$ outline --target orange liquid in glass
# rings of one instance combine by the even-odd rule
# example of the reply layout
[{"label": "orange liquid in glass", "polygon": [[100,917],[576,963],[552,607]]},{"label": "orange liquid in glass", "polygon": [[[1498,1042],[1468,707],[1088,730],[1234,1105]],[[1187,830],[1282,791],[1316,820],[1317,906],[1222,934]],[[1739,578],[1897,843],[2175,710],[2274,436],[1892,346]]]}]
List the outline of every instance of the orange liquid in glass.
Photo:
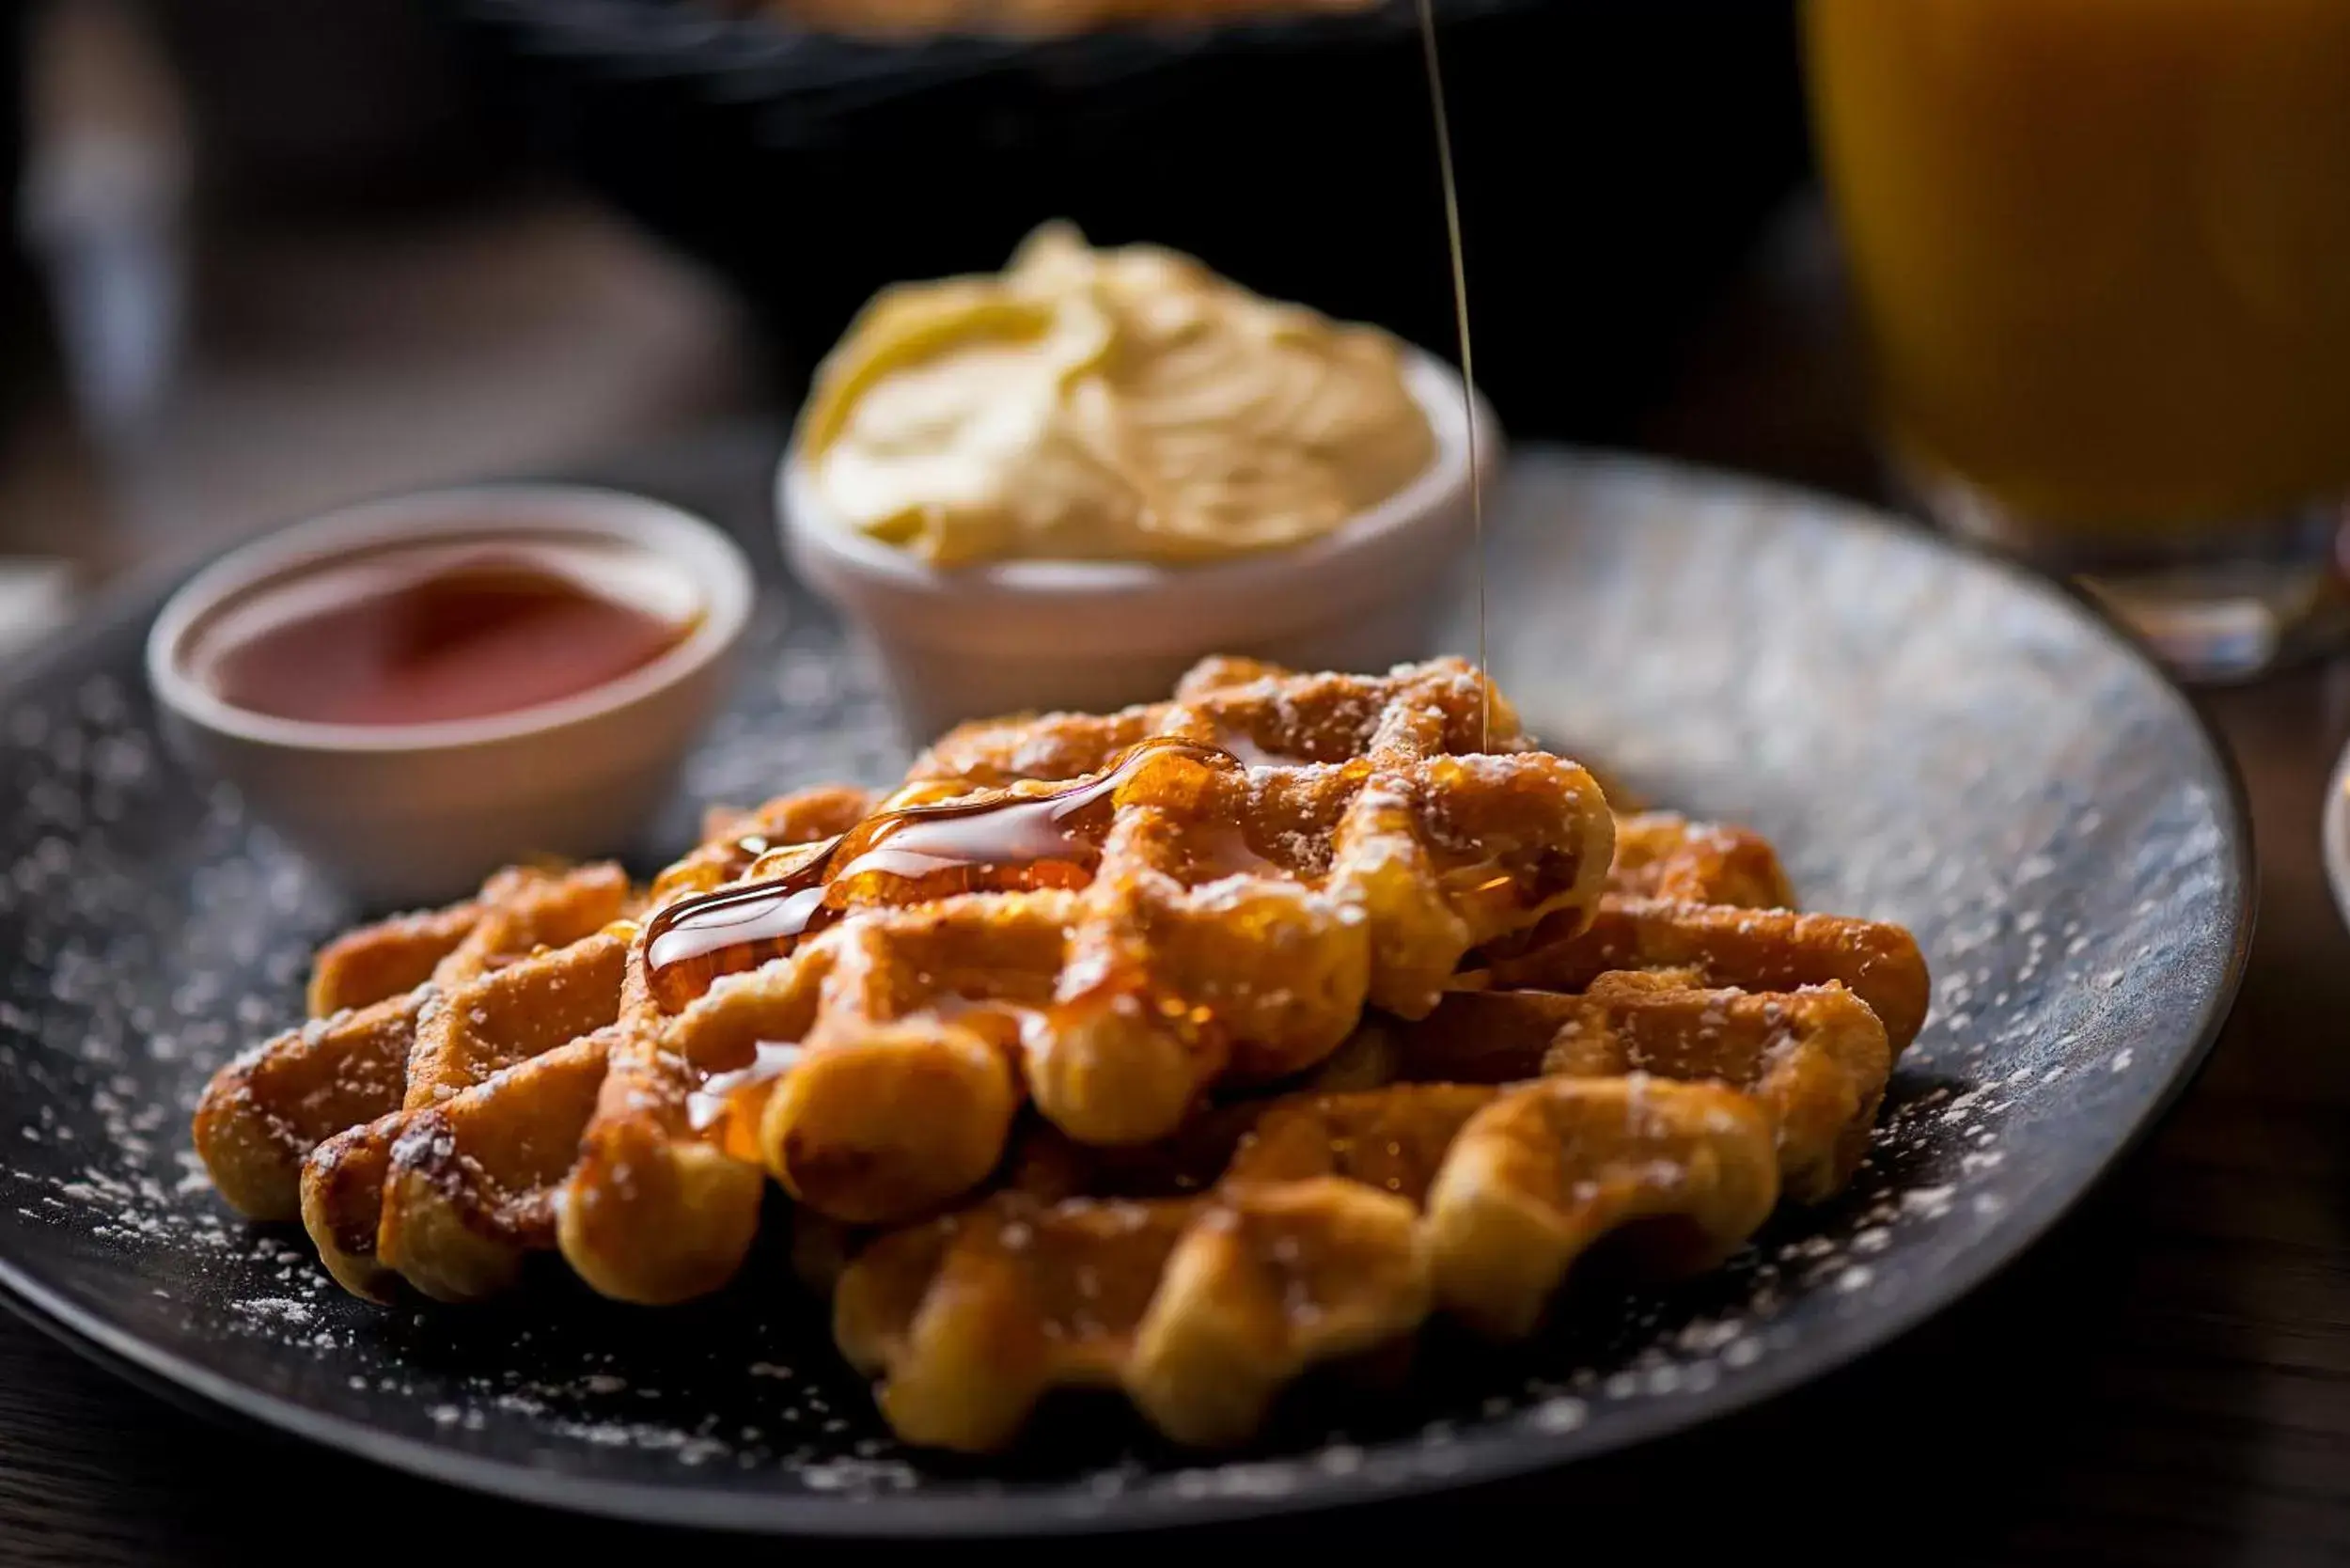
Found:
[{"label": "orange liquid in glass", "polygon": [[2217,521],[2271,514],[2350,489],[2350,10],[2343,0],[1807,0],[1806,31],[1816,131],[1875,357],[1883,408],[1899,451],[1972,482],[2011,511],[2061,537],[2194,535]]}]

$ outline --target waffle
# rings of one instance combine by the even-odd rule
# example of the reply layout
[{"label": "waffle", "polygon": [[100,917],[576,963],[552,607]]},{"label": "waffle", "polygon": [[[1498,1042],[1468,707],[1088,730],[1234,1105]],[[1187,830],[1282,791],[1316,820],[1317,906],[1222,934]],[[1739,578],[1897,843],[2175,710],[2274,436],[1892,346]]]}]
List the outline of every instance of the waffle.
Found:
[{"label": "waffle", "polygon": [[[726,1124],[698,1125],[695,1106],[715,1072],[742,1064],[709,1061],[690,1042],[672,1046],[668,1014],[654,994],[648,960],[650,924],[630,949],[617,1035],[593,1105],[572,1139],[562,1141],[556,1239],[567,1263],[593,1288],[613,1298],[655,1306],[686,1300],[717,1289],[734,1276],[757,1233],[766,1182],[759,1165],[725,1139]],[[702,845],[654,881],[650,901],[662,908],[713,892],[774,857],[816,855],[871,811],[874,801],[863,791],[835,787],[781,797],[744,816],[713,818]]]},{"label": "waffle", "polygon": [[431,914],[405,917],[347,934],[321,950],[308,993],[311,1022],[239,1058],[212,1080],[196,1117],[195,1138],[219,1189],[239,1209],[257,1217],[286,1220],[299,1215],[303,1165],[315,1147],[326,1138],[400,1109],[415,1058],[418,1099],[427,1102],[465,1074],[475,1058],[469,1011],[452,1015],[435,1000],[488,983],[506,970],[540,960],[540,949],[567,947],[621,916],[627,894],[626,880],[615,867],[592,867],[562,873],[518,868],[497,874],[476,900]]},{"label": "waffle", "polygon": [[1112,1388],[1178,1442],[1216,1446],[1246,1438],[1287,1388],[1310,1373],[1392,1367],[1434,1317],[1508,1341],[1533,1332],[1563,1281],[1685,1274],[1718,1263],[1787,1197],[1815,1202],[1839,1191],[1861,1158],[1893,1062],[1922,1024],[1929,987],[1915,944],[1897,927],[1798,912],[1776,855],[1753,833],[1609,808],[1583,768],[1531,747],[1512,708],[1458,660],[1342,678],[1219,658],[1195,668],[1166,704],[966,726],[938,740],[888,795],[828,787],[709,817],[700,843],[640,890],[611,866],[511,869],[464,903],[358,930],[321,950],[305,1024],[224,1067],[197,1107],[196,1142],[227,1200],[256,1218],[303,1220],[333,1276],[356,1293],[473,1300],[509,1288],[531,1254],[554,1251],[603,1294],[654,1305],[708,1294],[737,1273],[767,1211],[790,1214],[792,1270],[833,1300],[836,1339],[909,1441],[981,1452],[1007,1445],[1057,1389]]},{"label": "waffle", "polygon": [[1888,923],[1794,911],[1787,879],[1768,843],[1747,830],[1690,822],[1673,813],[1652,813],[1619,818],[1616,855],[1605,889],[1587,923],[1550,922],[1478,956],[1461,979],[1462,987],[1497,991],[1580,992],[1604,975],[1623,971],[1680,973],[1751,993],[1778,993],[1839,983],[1856,993],[1883,1021],[1894,1056],[1907,1048],[1924,1024],[1931,993],[1924,960],[1908,932]]},{"label": "waffle", "polygon": [[[254,1219],[302,1220],[330,1274],[353,1293],[384,1300],[399,1277],[441,1300],[471,1300],[506,1288],[527,1254],[556,1246],[556,1194],[572,1171],[614,1057],[633,1058],[622,1004],[643,902],[616,866],[514,870],[497,873],[473,901],[359,929],[321,949],[308,993],[309,1022],[239,1057],[209,1083],[194,1120],[195,1143],[224,1199]],[[670,898],[717,884],[793,831],[831,832],[868,804],[862,792],[829,790],[781,799],[758,812],[713,819],[708,839],[657,884]]]},{"label": "waffle", "polygon": [[1619,820],[1614,858],[1591,931],[1539,940],[1472,970],[1423,1018],[1371,1014],[1301,1091],[1211,1105],[1168,1138],[1141,1149],[1088,1148],[1044,1123],[1032,1124],[1005,1168],[1001,1191],[970,1211],[883,1236],[838,1274],[835,1335],[848,1359],[882,1379],[881,1405],[902,1436],[980,1452],[1009,1443],[1044,1394],[1064,1388],[1117,1388],[1170,1438],[1217,1446],[1253,1433],[1276,1394],[1303,1372],[1406,1340],[1434,1313],[1505,1341],[1531,1333],[1564,1278],[1596,1245],[1650,1277],[1694,1273],[1715,1265],[1766,1218],[1779,1196],[1817,1202],[1841,1190],[1862,1156],[1895,1058],[1921,1022],[1928,984],[1914,942],[1898,928],[1788,913],[1789,884],[1767,842],[1742,830],[1649,813]]},{"label": "waffle", "polygon": [[[1614,823],[1588,773],[1527,746],[1505,702],[1493,705],[1493,752],[1478,755],[1483,684],[1458,660],[1403,668],[1385,678],[1299,676],[1227,659],[1195,670],[1171,702],[1104,716],[1064,715],[956,730],[927,753],[882,813],[821,855],[771,859],[745,873],[752,886],[791,887],[833,922],[781,952],[756,940],[682,958],[666,1054],[704,1073],[746,1069],[760,1042],[792,1043],[790,1073],[738,1086],[727,1116],[729,1145],[759,1158],[803,1204],[849,1224],[889,1224],[950,1203],[995,1170],[1023,1104],[1086,1145],[1142,1145],[1168,1136],[1201,1099],[1307,1072],[1349,1038],[1368,1003],[1404,1018],[1432,1011],[1467,952],[1552,921],[1573,929],[1587,919],[1610,859]],[[687,1098],[690,1072],[669,1086],[672,1109]]]},{"label": "waffle", "polygon": [[1621,818],[1608,884],[1587,928],[1470,969],[1459,990],[1422,1021],[1382,1020],[1364,1029],[1336,1067],[1355,1078],[1501,1082],[1547,1074],[1603,1074],[1639,1072],[1728,1083],[1758,1096],[1778,1120],[1783,1185],[1791,1199],[1819,1202],[1843,1187],[1863,1154],[1893,1064],[1922,1027],[1931,989],[1923,958],[1907,931],[1886,923],[1794,912],[1787,880],[1768,844],[1754,834],[1659,813]]},{"label": "waffle", "polygon": [[[455,1245],[469,1253],[456,1267],[477,1272],[494,1265],[448,1214],[453,1194],[443,1171],[459,1124],[486,1119],[494,1145],[523,1135],[583,1075],[600,1072],[603,1029],[613,1023],[632,926],[623,917],[631,896],[624,874],[608,864],[558,872],[525,870],[500,873],[470,905],[357,932],[322,953],[312,986],[313,1008],[334,1008],[226,1070],[211,1083],[196,1113],[196,1145],[228,1200],[257,1217],[301,1217],[333,1276],[356,1294],[385,1297],[395,1271],[407,1272],[431,1294],[477,1294],[444,1278],[443,1249]],[[374,986],[406,974],[433,938],[462,926],[466,933],[418,985],[395,996],[368,1000]],[[526,1231],[541,1216],[500,1191],[503,1226]]]},{"label": "waffle", "polygon": [[1194,1198],[1039,1201],[1018,1191],[876,1241],[845,1268],[835,1300],[835,1339],[851,1363],[883,1379],[879,1403],[896,1431],[915,1443],[982,1452],[1009,1444],[1047,1390],[1089,1387],[1122,1389],[1155,1426],[1181,1443],[1221,1447],[1252,1435],[1277,1393],[1305,1372],[1407,1341],[1438,1308],[1499,1339],[1530,1332],[1565,1272],[1601,1238],[1618,1232],[1664,1273],[1699,1270],[1718,1262],[1767,1216],[1778,1195],[1769,1117],[1747,1097],[1715,1086],[1621,1077],[1548,1080],[1510,1088],[1442,1084],[1283,1100],[1269,1109],[1214,1190]]},{"label": "waffle", "polygon": [[[232,1204],[259,1218],[302,1217],[338,1280],[381,1296],[399,1274],[431,1295],[463,1300],[504,1288],[525,1253],[556,1244],[591,1285],[625,1300],[675,1301],[724,1283],[756,1231],[763,1164],[816,1212],[851,1223],[884,1223],[937,1207],[981,1183],[999,1162],[1013,1113],[1028,1101],[1087,1142],[1142,1143],[1169,1132],[1210,1088],[1274,1079],[1311,1065],[1348,1037],[1367,1000],[1424,1013],[1470,948],[1589,905],[1609,857],[1612,821],[1581,769],[1528,750],[1505,702],[1494,702],[1495,756],[1475,757],[1482,683],[1455,661],[1370,678],[1306,677],[1226,660],[1196,671],[1170,705],[961,732],[882,808],[856,790],[815,791],[722,821],[640,901],[612,870],[507,873],[468,904],[356,932],[322,952],[311,997],[320,1016],[222,1073],[198,1111],[197,1143]],[[839,917],[820,935],[660,965],[659,914],[683,901],[810,871]],[[1058,831],[1049,855],[909,875],[931,828],[957,823],[970,797],[1066,806],[1065,781],[1091,773],[1094,803]],[[776,1041],[800,1059],[773,1096],[755,1069]],[[729,966],[758,969],[672,1014],[679,982],[698,991]]]}]

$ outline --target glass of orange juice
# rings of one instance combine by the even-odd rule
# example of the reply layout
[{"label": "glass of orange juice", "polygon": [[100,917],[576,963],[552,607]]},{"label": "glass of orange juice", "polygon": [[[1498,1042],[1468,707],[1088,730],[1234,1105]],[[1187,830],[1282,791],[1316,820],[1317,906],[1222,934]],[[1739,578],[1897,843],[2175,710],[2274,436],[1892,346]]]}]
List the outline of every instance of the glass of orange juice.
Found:
[{"label": "glass of orange juice", "polygon": [[1882,416],[1895,469],[1937,520],[2090,584],[2185,673],[2213,678],[2249,674],[2338,633],[2344,622],[2341,541],[2350,487],[2350,0],[1806,0],[1805,40],[1815,131],[1874,362]]}]

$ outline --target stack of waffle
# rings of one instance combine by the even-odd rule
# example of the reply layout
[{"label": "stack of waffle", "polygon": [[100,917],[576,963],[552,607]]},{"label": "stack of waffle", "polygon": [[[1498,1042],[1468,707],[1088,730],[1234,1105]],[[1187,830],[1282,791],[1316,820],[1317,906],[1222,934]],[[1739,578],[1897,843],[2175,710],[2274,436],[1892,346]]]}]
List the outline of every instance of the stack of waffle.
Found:
[{"label": "stack of waffle", "polygon": [[1458,661],[1345,678],[1213,659],[1154,707],[969,726],[940,740],[888,798],[826,788],[713,818],[704,843],[639,892],[611,867],[508,870],[468,903],[354,932],[321,951],[306,1025],[225,1067],[198,1107],[196,1140],[225,1197],[255,1218],[302,1218],[335,1278],[358,1293],[471,1300],[510,1286],[528,1254],[554,1249],[597,1291],[635,1303],[674,1303],[721,1287],[738,1271],[765,1212],[789,1212],[801,1277],[833,1294],[836,1338],[909,1440],[968,1450],[1003,1447],[1056,1387],[1114,1387],[1178,1441],[1237,1442],[1300,1373],[1403,1345],[1435,1314],[1505,1340],[1532,1333],[1568,1275],[1682,1274],[1715,1266],[1788,1198],[1811,1202],[1836,1192],[1860,1159],[1893,1060],[1921,1026],[1928,983],[1915,943],[1896,927],[1794,912],[1777,857],[1753,836],[1656,815],[1617,817],[1582,767],[1531,748],[1510,708]]}]

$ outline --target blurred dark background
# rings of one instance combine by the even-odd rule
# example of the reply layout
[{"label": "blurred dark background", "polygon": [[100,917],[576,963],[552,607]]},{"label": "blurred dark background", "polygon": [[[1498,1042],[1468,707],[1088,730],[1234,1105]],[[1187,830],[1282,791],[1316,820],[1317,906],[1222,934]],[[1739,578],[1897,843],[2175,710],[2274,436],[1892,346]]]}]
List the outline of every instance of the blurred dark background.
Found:
[{"label": "blurred dark background", "polygon": [[[1456,337],[1420,35],[1408,0],[1349,15],[1011,43],[866,44],[791,33],[770,20],[729,24],[669,0],[445,0],[495,103],[520,105],[535,146],[684,253],[705,259],[754,307],[787,374],[822,352],[879,282],[999,266],[1024,232],[1047,216],[1071,216],[1100,243],[1152,239],[1184,249],[1261,291],[1381,324],[1447,353]],[[1529,433],[1600,433],[1619,427],[1627,403],[1655,389],[1658,334],[1683,322],[1801,171],[1804,147],[1791,5],[1771,0],[1437,0],[1476,312],[1508,328],[1489,335],[1479,373],[1507,418]]]},{"label": "blurred dark background", "polygon": [[[24,607],[0,623],[45,624],[26,582],[89,584],[122,567],[377,490],[561,463],[733,418],[780,419],[852,311],[885,282],[997,266],[1036,222],[1065,214],[1102,243],[1149,238],[1186,249],[1258,290],[1386,326],[1452,357],[1449,280],[1426,83],[1409,0],[1345,14],[1116,30],[1026,41],[964,37],[873,41],[808,30],[776,8],[648,0],[29,0],[8,39],[7,416],[0,433],[0,552]],[[1807,160],[1790,0],[1436,0],[1459,163],[1480,376],[1512,435],[1672,447],[1655,410],[1689,407],[1687,346],[1717,342],[1726,280],[1750,275],[1758,246],[1800,228]]]}]

